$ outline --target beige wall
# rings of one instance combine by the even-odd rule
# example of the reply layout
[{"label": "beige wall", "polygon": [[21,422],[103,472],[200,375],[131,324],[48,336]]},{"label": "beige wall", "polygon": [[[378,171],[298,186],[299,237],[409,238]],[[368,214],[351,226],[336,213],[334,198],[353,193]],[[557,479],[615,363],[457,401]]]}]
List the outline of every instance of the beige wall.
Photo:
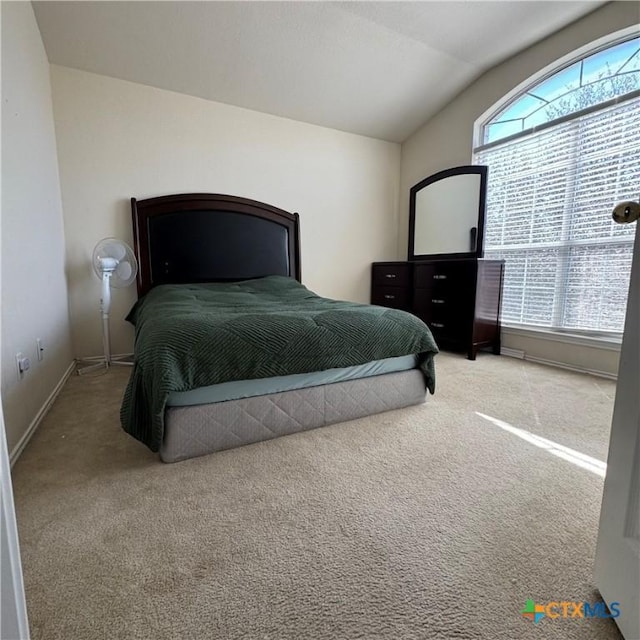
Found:
[{"label": "beige wall", "polygon": [[[88,263],[95,243],[105,236],[115,236],[131,243],[130,197],[142,198],[181,192],[207,192],[233,194],[263,201],[290,211],[299,211],[301,218],[303,284],[322,295],[365,302],[369,299],[371,261],[396,258],[398,220],[397,216],[400,146],[124,81],[52,65],[53,98],[64,209],[74,351],[77,357],[101,353],[99,310],[100,286]],[[132,350],[132,330],[123,319],[136,297],[135,287],[114,292],[111,328],[114,354]]]},{"label": "beige wall", "polygon": [[[9,452],[14,450],[72,362],[66,282],[64,268],[64,237],[48,63],[31,5],[27,2],[4,2],[2,6],[2,141],[1,255],[2,267],[1,312],[2,328],[1,345],[2,396]],[[31,359],[32,368],[18,381],[15,355],[18,351]],[[36,338],[42,338],[46,350],[44,360],[38,363],[36,351]]]},{"label": "beige wall", "polygon": [[[449,167],[471,163],[475,121],[510,91],[546,66],[580,48],[609,34],[640,23],[640,11],[636,2],[614,2],[606,5],[546,39],[488,71],[453,100],[402,145],[400,192],[400,208],[398,244],[398,255],[404,259],[407,253],[409,190],[417,182],[431,174]],[[523,340],[514,334],[505,334],[502,341],[505,347],[522,350],[537,357],[546,358],[550,345],[531,339]],[[553,343],[555,361],[580,367],[582,358],[573,348],[563,351],[562,343]],[[601,350],[592,350],[591,354],[595,360],[593,369],[613,373],[617,372],[617,357],[612,360],[610,352],[603,354],[600,362]]]},{"label": "beige wall", "polygon": [[529,332],[524,332],[512,335],[515,329],[505,328],[502,335],[503,343],[513,344],[517,342],[517,346],[511,348],[516,351],[510,355],[522,357],[526,354],[527,359],[542,363],[579,369],[597,375],[607,377],[615,377],[619,365],[620,345],[612,342],[603,341],[599,346],[590,345],[582,338],[576,337],[574,342],[557,335],[543,339]]}]

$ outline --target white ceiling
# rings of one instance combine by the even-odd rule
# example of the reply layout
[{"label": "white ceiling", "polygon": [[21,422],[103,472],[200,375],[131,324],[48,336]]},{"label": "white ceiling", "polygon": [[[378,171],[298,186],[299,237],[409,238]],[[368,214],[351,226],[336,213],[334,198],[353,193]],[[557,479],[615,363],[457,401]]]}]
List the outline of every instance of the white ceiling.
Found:
[{"label": "white ceiling", "polygon": [[33,2],[49,62],[299,120],[391,141],[403,141],[483,71],[596,8],[604,2],[571,1],[465,2],[118,2]]}]

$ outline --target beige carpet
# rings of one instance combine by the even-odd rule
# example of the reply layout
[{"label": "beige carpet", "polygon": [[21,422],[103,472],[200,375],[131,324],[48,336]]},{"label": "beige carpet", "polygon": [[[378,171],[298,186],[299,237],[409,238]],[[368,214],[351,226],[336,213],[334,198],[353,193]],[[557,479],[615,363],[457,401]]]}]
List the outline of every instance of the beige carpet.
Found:
[{"label": "beige carpet", "polygon": [[603,479],[521,439],[476,414],[480,412],[605,461],[615,383],[488,354],[474,362],[443,353],[438,358],[438,392],[425,405],[274,440],[168,466],[118,428],[118,410],[127,370],[115,370],[103,377],[72,378],[15,467],[14,482],[30,621],[33,639],[317,639],[616,639],[620,636],[611,620],[546,618],[536,625],[520,616],[526,601],[591,601],[598,597],[591,579]]}]

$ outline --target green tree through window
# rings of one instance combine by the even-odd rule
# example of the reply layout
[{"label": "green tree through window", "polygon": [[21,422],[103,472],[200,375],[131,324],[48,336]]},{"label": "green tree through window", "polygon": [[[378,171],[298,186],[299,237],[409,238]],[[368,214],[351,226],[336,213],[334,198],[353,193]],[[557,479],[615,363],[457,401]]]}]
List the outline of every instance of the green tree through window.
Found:
[{"label": "green tree through window", "polygon": [[553,121],[574,113],[640,90],[640,38],[635,38],[589,56],[559,71],[528,89],[484,125],[484,144],[495,142],[504,138]]}]

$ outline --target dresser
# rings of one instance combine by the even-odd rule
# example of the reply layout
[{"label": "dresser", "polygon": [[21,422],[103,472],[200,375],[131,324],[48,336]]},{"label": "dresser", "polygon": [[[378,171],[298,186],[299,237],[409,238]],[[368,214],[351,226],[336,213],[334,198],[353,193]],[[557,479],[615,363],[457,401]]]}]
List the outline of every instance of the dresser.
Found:
[{"label": "dresser", "polygon": [[478,349],[490,347],[497,355],[500,351],[500,325],[499,321],[504,261],[474,258],[458,259],[436,259],[401,262],[379,262],[372,265],[371,303],[409,311],[423,320],[430,327],[439,348],[466,352],[469,359],[474,360]]}]

